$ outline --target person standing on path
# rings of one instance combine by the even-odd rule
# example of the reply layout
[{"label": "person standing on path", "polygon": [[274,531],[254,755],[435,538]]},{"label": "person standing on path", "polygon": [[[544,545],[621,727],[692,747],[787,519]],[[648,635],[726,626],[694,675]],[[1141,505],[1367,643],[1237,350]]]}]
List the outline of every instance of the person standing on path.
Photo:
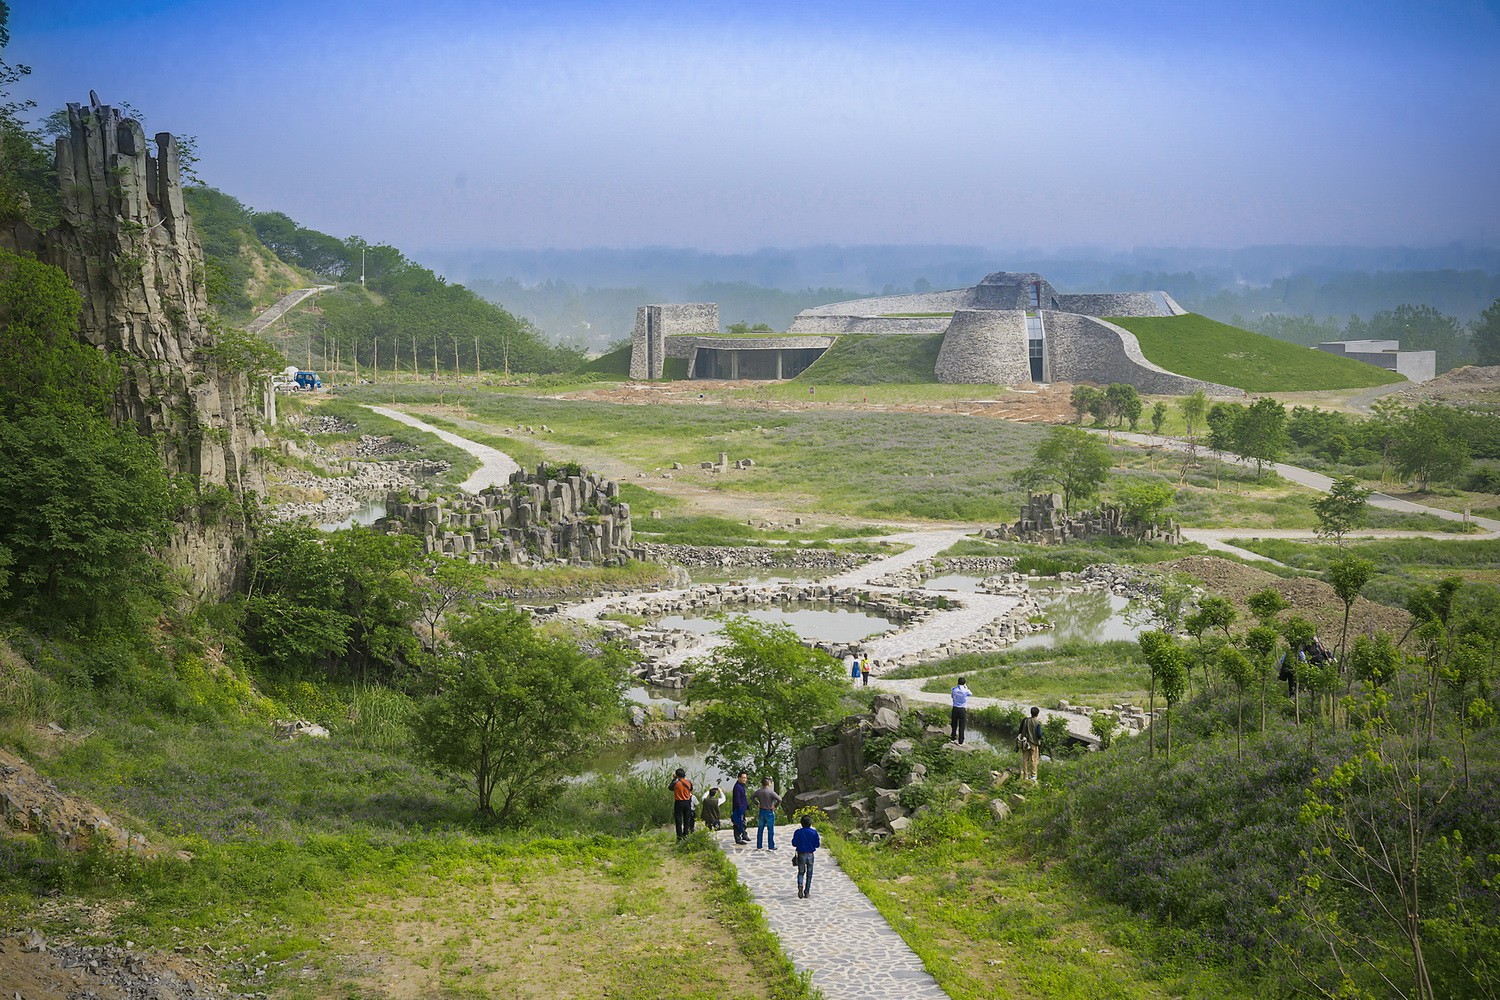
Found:
[{"label": "person standing on path", "polygon": [[796,852],[795,860],[797,874],[798,898],[810,898],[814,864],[814,853],[820,845],[820,837],[818,832],[812,825],[811,816],[803,815],[800,820],[800,828],[793,832],[792,844]]},{"label": "person standing on path", "polygon": [[693,783],[687,779],[685,769],[678,767],[675,772],[674,779],[668,786],[673,793],[674,803],[674,822],[677,838],[680,842],[692,832],[693,818]]},{"label": "person standing on path", "polygon": [[762,779],[762,785],[753,796],[759,808],[758,817],[758,830],[755,849],[760,850],[765,839],[769,840],[768,848],[772,851],[776,851],[775,838],[775,810],[781,801],[781,797],[772,787],[772,779],[768,777]]},{"label": "person standing on path", "polygon": [[966,728],[967,701],[972,694],[966,683],[966,678],[960,677],[957,684],[951,690],[950,728],[952,741],[961,745],[965,742]]},{"label": "person standing on path", "polygon": [[867,658],[863,665],[862,676],[862,687],[868,687],[871,673],[871,663]]},{"label": "person standing on path", "polygon": [[1022,779],[1038,782],[1040,747],[1042,740],[1042,725],[1039,719],[1039,707],[1033,706],[1029,717],[1023,720],[1019,739],[1022,755]]},{"label": "person standing on path", "polygon": [[732,812],[731,816],[734,830],[735,844],[740,845],[748,844],[749,840],[746,821],[749,804],[747,782],[748,776],[746,772],[740,771],[732,791]]},{"label": "person standing on path", "polygon": [[854,653],[848,653],[844,659],[844,665],[849,674],[852,679],[858,679],[860,675],[859,659]]}]

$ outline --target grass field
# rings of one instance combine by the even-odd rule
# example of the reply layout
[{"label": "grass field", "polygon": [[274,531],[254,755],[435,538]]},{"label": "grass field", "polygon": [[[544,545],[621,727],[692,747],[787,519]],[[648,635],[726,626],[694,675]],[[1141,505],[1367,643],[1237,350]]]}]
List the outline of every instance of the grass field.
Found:
[{"label": "grass field", "polygon": [[1331,544],[1283,539],[1235,540],[1235,544],[1307,572],[1324,573],[1331,562],[1344,554],[1350,554],[1372,561],[1377,567],[1376,576],[1362,593],[1370,599],[1400,606],[1414,589],[1452,575],[1475,585],[1475,599],[1490,603],[1489,615],[1500,614],[1500,539],[1448,540],[1417,538],[1352,541],[1341,549]]},{"label": "grass field", "polygon": [[632,348],[629,344],[604,354],[599,357],[589,361],[579,369],[579,373],[595,373],[605,375],[617,375],[623,378],[628,378]]},{"label": "grass field", "polygon": [[[975,695],[1054,705],[1059,698],[1097,707],[1107,707],[1111,704],[1144,700],[1149,686],[1149,671],[1135,642],[1120,641],[1094,644],[1075,643],[1051,649],[1031,648],[1004,653],[963,656],[939,664],[923,665],[924,671],[941,667],[947,675],[962,673]],[[923,691],[945,693],[952,687],[951,676],[939,677],[924,684]]]},{"label": "grass field", "polygon": [[851,334],[840,336],[833,346],[793,381],[797,383],[867,385],[886,383],[901,384],[935,383],[934,368],[944,335],[865,335]]},{"label": "grass field", "polygon": [[1147,359],[1171,372],[1258,392],[1312,391],[1368,387],[1403,381],[1402,377],[1377,367],[1233,327],[1196,314],[1171,317],[1127,317],[1108,320],[1135,334]]}]

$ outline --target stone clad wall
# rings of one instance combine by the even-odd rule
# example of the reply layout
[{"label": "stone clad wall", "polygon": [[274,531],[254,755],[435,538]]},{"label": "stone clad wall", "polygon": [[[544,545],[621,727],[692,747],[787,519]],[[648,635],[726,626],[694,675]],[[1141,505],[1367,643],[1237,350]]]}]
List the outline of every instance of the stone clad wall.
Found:
[{"label": "stone clad wall", "polygon": [[547,563],[560,561],[612,565],[628,559],[632,536],[629,504],[619,501],[619,484],[583,470],[542,465],[534,473],[514,472],[506,486],[490,487],[477,494],[445,499],[430,498],[426,490],[417,490],[410,502],[393,493],[387,499],[387,517],[380,523],[390,532],[420,536],[425,552],[446,554],[475,563]]},{"label": "stone clad wall", "polygon": [[668,304],[645,305],[638,308],[636,321],[632,336],[630,375],[631,379],[661,379],[663,374],[669,338],[676,335],[717,333],[719,324],[718,307],[716,303],[676,303]]},{"label": "stone clad wall", "polygon": [[[150,145],[139,123],[96,101],[90,107],[68,104],[69,133],[56,141],[56,164],[61,196],[61,223],[41,238],[42,258],[65,271],[81,295],[80,335],[122,361],[127,375],[117,391],[115,418],[157,438],[169,473],[190,476],[200,487],[225,486],[237,497],[266,491],[263,473],[252,449],[267,443],[252,418],[259,396],[244,373],[221,369],[211,353],[216,339],[205,284],[204,258],[183,201],[177,145],[170,133],[158,133]],[[189,573],[200,592],[223,595],[233,589],[242,570],[248,525],[239,517],[227,517],[210,526],[184,520],[173,530],[167,560]]]},{"label": "stone clad wall", "polygon": [[1057,296],[1055,309],[1095,317],[1163,317],[1181,315],[1187,313],[1166,292],[1137,292],[1089,293]]},{"label": "stone clad wall", "polygon": [[1102,320],[1073,313],[1045,311],[1044,317],[1050,376],[1057,381],[1121,382],[1130,384],[1145,393],[1180,394],[1202,389],[1211,395],[1242,396],[1242,390],[1168,372],[1146,359],[1134,335],[1120,327]]},{"label": "stone clad wall", "polygon": [[799,315],[788,328],[791,334],[836,334],[923,335],[939,334],[945,331],[950,322],[950,316],[916,317],[861,316],[813,316]]},{"label": "stone clad wall", "polygon": [[1015,310],[976,310],[956,312],[943,340],[935,366],[938,382],[968,384],[1030,384],[1030,375],[1025,314]]}]

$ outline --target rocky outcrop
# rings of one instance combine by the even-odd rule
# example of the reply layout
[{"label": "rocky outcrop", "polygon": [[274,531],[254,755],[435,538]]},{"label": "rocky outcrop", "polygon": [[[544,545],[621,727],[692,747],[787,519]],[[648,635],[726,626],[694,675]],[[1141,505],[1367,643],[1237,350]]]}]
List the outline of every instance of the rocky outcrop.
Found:
[{"label": "rocky outcrop", "polygon": [[575,467],[555,467],[543,463],[531,475],[522,470],[512,474],[508,484],[453,498],[433,498],[424,490],[415,491],[412,501],[394,493],[387,497],[387,518],[381,522],[389,531],[413,534],[422,539],[425,552],[451,555],[476,563],[545,563],[562,561],[616,566],[630,556],[631,524],[629,505],[619,500],[619,483]]},{"label": "rocky outcrop", "polygon": [[877,557],[870,554],[843,553],[827,549],[781,546],[704,546],[657,543],[645,543],[633,547],[632,555],[639,560],[701,568],[779,568],[842,571],[854,568]]},{"label": "rocky outcrop", "polygon": [[[61,196],[61,223],[41,239],[42,258],[64,270],[83,298],[80,336],[123,361],[125,373],[115,400],[115,417],[158,439],[169,474],[189,477],[205,498],[228,491],[237,501],[264,492],[264,479],[252,449],[265,443],[253,415],[260,396],[223,346],[207,299],[204,258],[184,204],[177,143],[170,133],[158,133],[150,145],[140,124],[92,98],[90,107],[68,104],[69,133],[56,141],[56,164]],[[201,592],[223,595],[234,587],[243,566],[243,545],[249,526],[245,503],[214,503],[215,519],[196,517],[177,525],[167,555],[169,562],[188,572]]]},{"label": "rocky outcrop", "polygon": [[981,536],[1001,540],[1045,544],[1057,544],[1094,537],[1128,537],[1171,544],[1181,544],[1181,527],[1170,519],[1164,524],[1142,524],[1128,516],[1120,506],[1104,503],[1097,511],[1083,511],[1071,516],[1064,510],[1061,497],[1053,493],[1029,494],[1021,509],[1019,520],[1014,524],[984,530]]}]

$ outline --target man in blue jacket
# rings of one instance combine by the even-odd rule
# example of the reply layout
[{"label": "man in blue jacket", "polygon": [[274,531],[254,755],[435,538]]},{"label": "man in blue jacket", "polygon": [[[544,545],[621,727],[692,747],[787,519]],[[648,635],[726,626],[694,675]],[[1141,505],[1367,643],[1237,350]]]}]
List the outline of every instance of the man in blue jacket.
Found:
[{"label": "man in blue jacket", "polygon": [[811,816],[803,815],[800,820],[800,827],[792,834],[792,844],[796,852],[795,858],[799,899],[810,897],[814,865],[814,853],[820,845],[820,837],[818,832],[811,824]]},{"label": "man in blue jacket", "polygon": [[749,840],[746,822],[749,804],[747,783],[748,777],[747,772],[741,770],[732,791],[732,819],[735,843],[739,845],[749,844]]},{"label": "man in blue jacket", "polygon": [[972,693],[968,687],[965,678],[960,677],[957,684],[951,689],[950,731],[952,741],[962,745],[965,741],[966,727],[967,702]]}]

